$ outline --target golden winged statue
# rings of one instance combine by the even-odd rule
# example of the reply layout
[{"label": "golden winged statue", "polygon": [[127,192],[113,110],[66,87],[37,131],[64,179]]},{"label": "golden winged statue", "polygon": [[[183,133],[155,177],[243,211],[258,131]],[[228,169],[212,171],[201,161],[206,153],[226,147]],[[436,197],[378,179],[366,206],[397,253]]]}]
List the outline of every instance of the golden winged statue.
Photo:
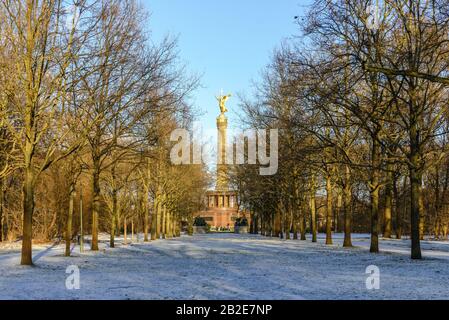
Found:
[{"label": "golden winged statue", "polygon": [[219,103],[220,110],[222,114],[223,114],[228,111],[225,105],[226,101],[231,97],[231,94],[227,94],[229,95],[223,95],[216,97],[216,98]]}]

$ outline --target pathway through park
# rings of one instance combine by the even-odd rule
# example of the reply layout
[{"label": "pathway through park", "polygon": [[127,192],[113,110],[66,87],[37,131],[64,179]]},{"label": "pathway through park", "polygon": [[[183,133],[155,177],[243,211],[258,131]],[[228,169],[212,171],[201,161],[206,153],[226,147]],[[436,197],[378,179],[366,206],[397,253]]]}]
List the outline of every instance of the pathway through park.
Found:
[{"label": "pathway through park", "polygon": [[[16,247],[0,247],[0,299],[248,299],[449,299],[449,242],[423,241],[424,261],[409,260],[409,240],[381,240],[381,254],[368,253],[369,235],[354,235],[354,249],[341,248],[341,235],[335,235],[335,246],[325,246],[321,236],[318,243],[294,240],[276,240],[254,235],[209,234],[147,243],[136,243],[111,249],[107,247],[107,235],[102,235],[101,251],[96,253],[88,251],[80,255],[78,246],[74,248],[72,258],[63,257],[63,244],[55,246],[46,245],[34,246],[35,267],[18,266],[20,258],[20,250]],[[366,286],[366,267],[376,265],[380,271],[380,290],[368,290]],[[66,290],[67,267],[71,265],[77,266],[80,271],[80,290]]]}]

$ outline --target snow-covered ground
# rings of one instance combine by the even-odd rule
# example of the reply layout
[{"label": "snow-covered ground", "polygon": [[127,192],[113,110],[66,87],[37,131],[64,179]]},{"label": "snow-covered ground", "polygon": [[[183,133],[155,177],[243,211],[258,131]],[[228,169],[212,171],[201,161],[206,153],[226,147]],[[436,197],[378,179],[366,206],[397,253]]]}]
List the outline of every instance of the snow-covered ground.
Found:
[{"label": "snow-covered ground", "polygon": [[[107,235],[102,235],[101,251],[80,253],[77,245],[73,250],[73,257],[63,257],[63,245],[34,245],[34,267],[19,266],[20,249],[13,245],[1,245],[0,250],[0,299],[239,299],[449,299],[449,242],[426,241],[422,243],[424,259],[420,261],[412,261],[409,257],[409,240],[381,240],[381,254],[368,253],[369,235],[353,235],[355,248],[347,249],[341,248],[342,234],[334,235],[334,246],[324,246],[322,234],[317,244],[309,241],[276,240],[254,235],[209,234],[145,243],[140,242],[125,246],[121,244],[115,249],[107,248]],[[370,290],[366,289],[366,267],[375,264],[380,270],[380,290]],[[80,290],[66,290],[66,268],[70,265],[76,265],[80,271]]]}]

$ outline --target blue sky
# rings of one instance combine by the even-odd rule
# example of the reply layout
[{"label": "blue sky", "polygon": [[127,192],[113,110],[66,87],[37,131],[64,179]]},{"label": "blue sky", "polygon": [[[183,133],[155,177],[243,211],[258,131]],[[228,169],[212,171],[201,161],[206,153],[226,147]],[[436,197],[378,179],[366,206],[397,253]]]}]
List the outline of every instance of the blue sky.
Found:
[{"label": "blue sky", "polygon": [[298,33],[298,27],[294,22],[294,16],[302,16],[311,0],[141,0],[151,14],[149,27],[154,40],[158,41],[168,34],[179,37],[179,49],[181,59],[188,64],[188,69],[202,75],[201,82],[203,86],[194,93],[193,101],[197,109],[201,110],[205,114],[198,119],[206,129],[215,128],[215,120],[219,112],[218,105],[214,97],[222,88],[226,94],[231,92],[235,96],[228,100],[227,106],[230,111],[228,115],[232,121],[233,116],[238,110],[238,102],[237,93],[251,94],[251,80],[257,80],[262,68],[268,64],[274,49],[285,39]]}]

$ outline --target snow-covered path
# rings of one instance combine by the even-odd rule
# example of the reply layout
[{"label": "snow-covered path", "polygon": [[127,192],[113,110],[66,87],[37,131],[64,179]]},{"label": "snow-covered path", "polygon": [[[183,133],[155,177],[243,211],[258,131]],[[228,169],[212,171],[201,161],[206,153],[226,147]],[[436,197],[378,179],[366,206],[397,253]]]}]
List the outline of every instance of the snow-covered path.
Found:
[{"label": "snow-covered path", "polygon": [[[0,299],[239,299],[449,299],[449,242],[423,242],[425,260],[412,262],[409,257],[409,240],[382,240],[381,245],[382,253],[376,255],[368,253],[369,235],[354,235],[354,249],[341,249],[341,235],[335,235],[335,246],[324,246],[322,236],[316,244],[309,241],[277,240],[251,235],[245,236],[229,234],[210,234],[146,243],[137,243],[112,249],[106,247],[106,241],[102,242],[102,251],[95,253],[87,251],[81,255],[77,246],[73,252],[73,257],[63,258],[63,246],[34,246],[35,267],[19,266],[19,249],[0,249]],[[81,290],[66,290],[65,283],[67,276],[66,269],[69,265],[77,265],[80,271]],[[365,270],[370,264],[380,267],[380,290],[367,290]]]}]

